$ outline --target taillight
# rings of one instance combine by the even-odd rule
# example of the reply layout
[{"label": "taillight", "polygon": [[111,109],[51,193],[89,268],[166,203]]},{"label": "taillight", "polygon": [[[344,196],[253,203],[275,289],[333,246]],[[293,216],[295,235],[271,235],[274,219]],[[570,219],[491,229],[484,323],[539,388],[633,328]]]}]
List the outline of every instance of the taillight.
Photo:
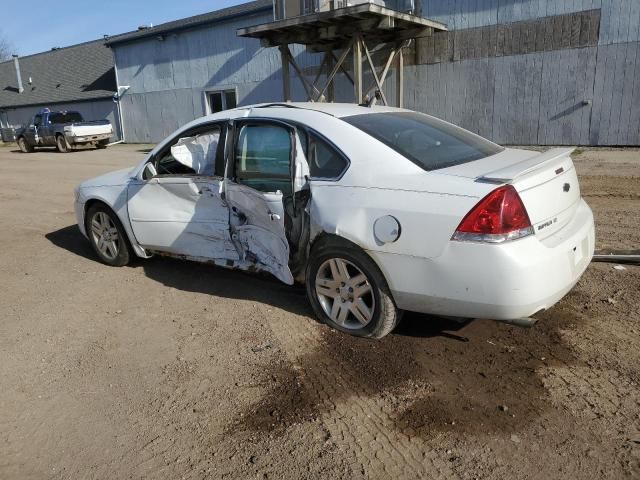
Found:
[{"label": "taillight", "polygon": [[465,216],[453,235],[452,240],[497,243],[520,238],[535,233],[525,208],[515,188],[511,185],[505,185],[494,190],[485,197]]}]

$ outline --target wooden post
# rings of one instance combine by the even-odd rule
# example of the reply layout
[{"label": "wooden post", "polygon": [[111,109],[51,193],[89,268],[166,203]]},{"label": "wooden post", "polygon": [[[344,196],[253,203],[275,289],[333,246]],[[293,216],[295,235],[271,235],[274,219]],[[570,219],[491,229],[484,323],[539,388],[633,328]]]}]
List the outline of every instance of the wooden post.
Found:
[{"label": "wooden post", "polygon": [[[335,65],[335,58],[332,50],[327,52],[326,74],[326,78],[328,78]],[[327,91],[328,102],[335,102],[335,92],[333,80],[329,85]]]},{"label": "wooden post", "polygon": [[404,48],[401,46],[398,53],[398,62],[396,76],[396,83],[397,103],[397,107],[403,108],[404,90],[404,69],[403,52]]},{"label": "wooden post", "polygon": [[290,81],[289,58],[289,51],[288,44],[279,46],[281,57],[282,72],[283,80],[283,100],[286,102],[291,100],[290,87]]},{"label": "wooden post", "polygon": [[362,39],[359,34],[354,35],[353,56],[353,64],[354,86],[354,99],[356,104],[359,104],[363,102],[363,89],[362,66]]}]

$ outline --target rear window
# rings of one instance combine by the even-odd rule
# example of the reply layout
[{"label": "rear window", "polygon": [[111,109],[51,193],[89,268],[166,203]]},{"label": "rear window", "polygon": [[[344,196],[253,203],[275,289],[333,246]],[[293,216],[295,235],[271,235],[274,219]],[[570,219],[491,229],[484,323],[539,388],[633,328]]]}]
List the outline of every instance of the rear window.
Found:
[{"label": "rear window", "polygon": [[501,152],[504,148],[489,141],[441,120],[418,113],[412,112],[389,112],[385,113],[365,114],[342,118],[348,123],[356,127],[392,148],[425,170],[435,170],[465,163],[480,159]]},{"label": "rear window", "polygon": [[82,116],[77,112],[68,112],[64,113],[60,112],[61,113],[52,113],[49,115],[49,119],[52,124],[79,123],[83,121]]}]

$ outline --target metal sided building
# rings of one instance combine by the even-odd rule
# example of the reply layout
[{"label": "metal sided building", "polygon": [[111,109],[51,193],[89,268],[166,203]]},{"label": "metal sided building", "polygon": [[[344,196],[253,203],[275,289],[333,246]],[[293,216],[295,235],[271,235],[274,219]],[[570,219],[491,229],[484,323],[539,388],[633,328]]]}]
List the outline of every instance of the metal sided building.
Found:
[{"label": "metal sided building", "polygon": [[53,110],[77,110],[88,120],[108,119],[114,127],[114,139],[118,137],[119,128],[117,106],[112,97],[117,92],[112,52],[104,45],[103,39],[18,58],[0,63],[0,126],[6,134],[8,128],[26,124],[38,110],[47,107]]},{"label": "metal sided building", "polygon": [[[445,25],[429,35],[414,39],[404,50],[402,92],[398,98],[395,64],[389,70],[389,81],[383,87],[387,99],[402,98],[403,106],[443,118],[502,144],[583,145],[640,145],[640,0],[416,0],[398,1],[374,0],[370,3],[398,10],[411,7],[413,14]],[[125,139],[130,142],[156,142],[188,121],[211,112],[237,105],[284,100],[281,53],[272,38],[243,36],[255,26],[273,24],[286,19],[366,3],[361,0],[261,0],[113,37],[106,41],[113,51],[120,90]],[[299,70],[292,71],[290,99],[305,100],[311,79],[320,81],[328,76],[327,66],[322,67],[322,54],[295,43],[288,46]],[[353,73],[353,61],[349,60],[335,80],[335,101],[353,101],[353,86],[347,81]],[[386,57],[384,45],[367,45],[380,76]],[[366,84],[373,76],[364,58],[363,73]],[[301,74],[308,79],[306,89],[300,79]]]},{"label": "metal sided building", "polygon": [[447,24],[450,31],[416,42],[415,63],[405,73],[405,105],[447,119],[502,144],[583,145],[640,145],[640,0],[422,0],[422,15]]},{"label": "metal sided building", "polygon": [[259,0],[253,2],[112,37],[106,41],[113,51],[119,88],[123,92],[120,99],[126,142],[156,142],[187,122],[204,115],[241,104],[245,104],[282,99],[279,53],[277,49],[261,48],[259,40],[237,38],[236,29],[273,20],[273,5],[271,0]]}]

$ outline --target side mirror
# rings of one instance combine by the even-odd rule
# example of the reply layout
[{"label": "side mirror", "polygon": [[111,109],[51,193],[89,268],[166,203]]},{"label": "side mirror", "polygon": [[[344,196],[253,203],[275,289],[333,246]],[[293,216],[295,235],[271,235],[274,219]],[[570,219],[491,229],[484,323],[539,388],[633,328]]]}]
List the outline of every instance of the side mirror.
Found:
[{"label": "side mirror", "polygon": [[142,178],[145,180],[149,180],[157,175],[157,171],[155,167],[152,162],[148,162],[144,167],[142,174]]}]

